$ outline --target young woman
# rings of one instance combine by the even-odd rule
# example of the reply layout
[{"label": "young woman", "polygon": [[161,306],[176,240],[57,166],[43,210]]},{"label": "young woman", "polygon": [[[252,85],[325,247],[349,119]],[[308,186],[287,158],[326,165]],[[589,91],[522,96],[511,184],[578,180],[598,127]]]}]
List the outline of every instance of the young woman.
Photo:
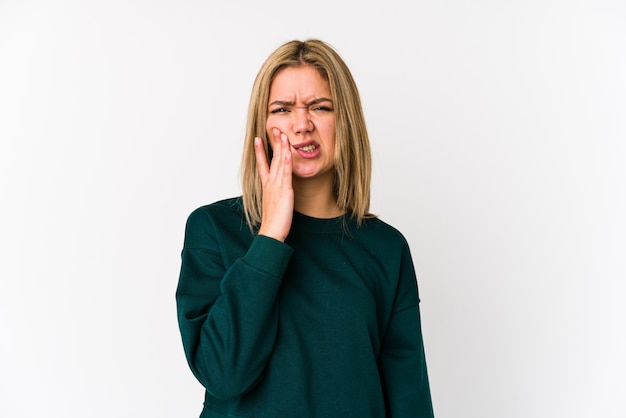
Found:
[{"label": "young woman", "polygon": [[185,353],[193,374],[207,390],[202,417],[226,417],[417,418],[433,416],[421,330],[416,278],[409,248],[401,233],[369,213],[371,160],[369,142],[358,91],[349,69],[334,49],[319,40],[290,41],[273,52],[264,63],[254,83],[250,103],[242,166],[243,196],[224,200],[197,209],[188,217],[178,289],[176,294],[179,322]]}]

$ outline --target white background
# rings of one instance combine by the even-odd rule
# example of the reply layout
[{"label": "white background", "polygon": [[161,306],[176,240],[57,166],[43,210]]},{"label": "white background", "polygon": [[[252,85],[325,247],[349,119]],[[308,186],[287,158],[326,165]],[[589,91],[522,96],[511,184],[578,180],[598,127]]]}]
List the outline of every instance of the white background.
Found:
[{"label": "white background", "polygon": [[198,417],[204,392],[186,366],[177,328],[174,297],[186,216],[199,205],[239,194],[239,162],[249,94],[254,76],[267,55],[285,40],[319,37],[336,47],[351,68],[361,91],[374,153],[373,211],[406,234],[413,252],[421,294],[424,335],[437,418],[626,417],[626,144],[626,3],[620,0],[432,1],[319,1],[315,2],[127,0],[57,1],[0,0],[0,417]]}]

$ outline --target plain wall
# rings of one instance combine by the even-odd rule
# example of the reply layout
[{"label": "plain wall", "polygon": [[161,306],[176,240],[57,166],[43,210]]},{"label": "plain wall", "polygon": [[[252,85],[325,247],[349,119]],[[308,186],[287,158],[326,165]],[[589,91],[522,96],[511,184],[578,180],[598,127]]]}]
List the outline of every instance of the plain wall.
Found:
[{"label": "plain wall", "polygon": [[626,3],[620,0],[418,1],[219,2],[158,0],[58,1],[0,0],[0,417],[198,417],[204,393],[186,365],[177,328],[174,298],[186,217],[195,207],[239,194],[239,162],[249,94],[254,76],[268,53],[286,40],[318,37],[335,46],[351,68],[360,88],[374,153],[372,210],[405,234],[411,246],[419,281],[425,343],[437,418],[626,418],[626,282]]}]

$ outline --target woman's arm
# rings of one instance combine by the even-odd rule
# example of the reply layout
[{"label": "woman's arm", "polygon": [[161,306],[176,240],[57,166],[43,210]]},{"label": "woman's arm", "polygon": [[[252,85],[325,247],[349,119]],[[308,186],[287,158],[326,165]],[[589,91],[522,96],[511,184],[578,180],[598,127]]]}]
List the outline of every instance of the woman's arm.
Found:
[{"label": "woman's arm", "polygon": [[387,404],[387,417],[392,418],[433,418],[433,411],[423,343],[420,320],[419,302],[415,272],[408,247],[406,244],[403,249],[398,286],[394,303],[394,309],[385,334],[379,359],[379,365],[381,372]]},{"label": "woman's arm", "polygon": [[229,244],[222,239],[218,244],[209,214],[202,211],[195,211],[188,219],[180,276],[176,295],[179,326],[187,359],[193,373],[212,396],[222,399],[236,398],[250,390],[260,379],[272,351],[277,331],[278,311],[276,300],[283,275],[292,251],[286,244],[265,236],[255,236],[247,252],[229,266],[225,266],[220,248]]}]

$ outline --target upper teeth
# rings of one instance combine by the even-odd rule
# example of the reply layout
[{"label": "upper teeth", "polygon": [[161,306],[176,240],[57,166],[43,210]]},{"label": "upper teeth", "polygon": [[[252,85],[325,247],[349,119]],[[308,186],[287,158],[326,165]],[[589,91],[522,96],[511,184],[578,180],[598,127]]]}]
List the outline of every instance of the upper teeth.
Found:
[{"label": "upper teeth", "polygon": [[316,148],[316,146],[312,144],[300,148],[300,150],[302,150],[306,152],[311,152],[315,150]]}]

